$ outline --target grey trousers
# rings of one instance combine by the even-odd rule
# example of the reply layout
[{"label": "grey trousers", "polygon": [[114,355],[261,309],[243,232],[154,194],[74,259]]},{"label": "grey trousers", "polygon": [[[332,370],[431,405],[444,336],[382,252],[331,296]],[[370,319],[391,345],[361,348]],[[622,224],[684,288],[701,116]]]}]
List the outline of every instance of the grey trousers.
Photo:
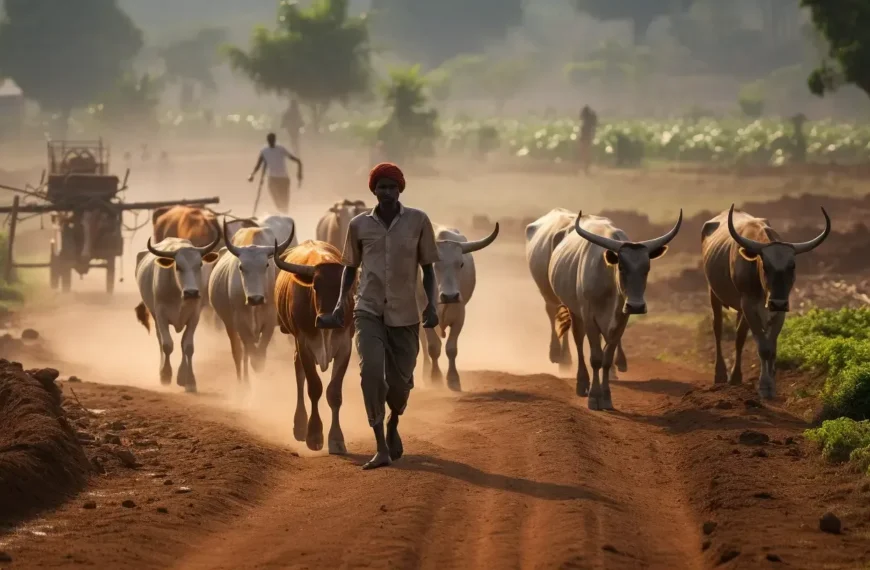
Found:
[{"label": "grey trousers", "polygon": [[354,311],[354,318],[356,333],[356,346],[360,359],[362,391],[369,423],[373,427],[383,422],[385,418],[385,406],[389,406],[391,413],[401,415],[405,410],[413,384],[413,375],[419,351],[419,324],[401,327],[392,327],[385,325],[383,318],[361,311]]}]

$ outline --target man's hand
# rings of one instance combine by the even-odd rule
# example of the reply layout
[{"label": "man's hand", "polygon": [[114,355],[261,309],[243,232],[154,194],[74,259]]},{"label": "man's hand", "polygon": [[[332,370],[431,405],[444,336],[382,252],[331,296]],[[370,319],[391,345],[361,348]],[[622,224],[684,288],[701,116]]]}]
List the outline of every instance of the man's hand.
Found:
[{"label": "man's hand", "polygon": [[303,182],[303,177],[301,172],[297,174],[297,178],[298,186],[301,187]]},{"label": "man's hand", "polygon": [[316,328],[321,329],[335,329],[342,328],[344,321],[344,312],[342,308],[337,307],[331,314],[326,314],[317,316],[315,324]]},{"label": "man's hand", "polygon": [[438,326],[439,322],[436,307],[429,303],[423,312],[423,319],[422,324],[423,328],[434,328]]},{"label": "man's hand", "polygon": [[253,182],[254,180],[254,174],[251,174],[248,179],[249,182]]}]

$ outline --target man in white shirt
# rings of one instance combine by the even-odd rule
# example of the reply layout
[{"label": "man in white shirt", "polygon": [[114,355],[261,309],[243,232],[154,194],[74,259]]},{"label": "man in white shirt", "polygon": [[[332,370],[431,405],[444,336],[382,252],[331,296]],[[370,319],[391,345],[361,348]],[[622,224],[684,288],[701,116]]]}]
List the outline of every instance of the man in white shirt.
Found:
[{"label": "man in white shirt", "polygon": [[262,166],[268,171],[268,185],[273,201],[280,213],[289,214],[290,186],[290,178],[286,167],[285,158],[297,163],[297,179],[300,187],[302,183],[302,163],[300,159],[289,152],[284,146],[276,144],[276,137],[275,133],[268,133],[267,138],[267,146],[262,149],[259,155],[258,160],[252,173],[249,178],[249,182],[253,182],[255,176]]}]

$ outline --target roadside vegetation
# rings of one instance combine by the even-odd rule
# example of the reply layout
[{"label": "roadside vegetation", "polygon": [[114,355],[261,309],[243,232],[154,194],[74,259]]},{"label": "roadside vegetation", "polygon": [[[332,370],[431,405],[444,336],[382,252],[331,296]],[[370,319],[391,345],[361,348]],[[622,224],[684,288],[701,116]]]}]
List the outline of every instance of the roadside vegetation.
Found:
[{"label": "roadside vegetation", "polygon": [[852,460],[864,472],[870,466],[870,375],[870,308],[813,311],[787,319],[778,344],[778,362],[785,367],[796,367],[825,376],[818,395],[822,408],[821,417],[825,420],[820,427],[807,431],[807,437],[820,445],[826,458],[835,462]]}]

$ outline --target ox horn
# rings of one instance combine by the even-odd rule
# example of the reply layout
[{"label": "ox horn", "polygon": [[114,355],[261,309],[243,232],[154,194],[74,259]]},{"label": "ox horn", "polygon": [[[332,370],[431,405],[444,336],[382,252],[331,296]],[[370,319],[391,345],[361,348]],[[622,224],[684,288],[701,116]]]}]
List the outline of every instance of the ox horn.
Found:
[{"label": "ox horn", "polygon": [[228,234],[226,221],[226,217],[223,220],[222,232],[225,245],[228,251],[235,256],[238,257],[239,253],[239,249],[234,246]]},{"label": "ox horn", "polygon": [[675,238],[681,226],[683,215],[682,209],[681,208],[678,220],[673,228],[665,235],[655,239],[639,242],[643,245],[651,252],[658,250],[666,245]]},{"label": "ox horn", "polygon": [[740,235],[735,229],[733,221],[734,204],[731,205],[728,216],[728,227],[731,237],[744,249],[750,253],[756,255],[760,254],[763,248],[768,244],[756,241],[753,240]]},{"label": "ox horn", "polygon": [[791,244],[794,248],[796,254],[806,253],[818,247],[828,236],[831,230],[831,221],[825,209],[822,206],[821,210],[825,218],[826,226],[822,233],[811,241]]},{"label": "ox horn", "polygon": [[289,246],[295,237],[295,229],[296,231],[295,222],[292,225],[291,233],[286,241],[279,245],[276,240],[275,250],[274,254],[275,258],[279,257]]},{"label": "ox horn", "polygon": [[463,254],[469,254],[483,249],[492,244],[499,234],[499,225],[497,221],[493,232],[485,238],[479,240],[468,242],[460,242],[461,249]]},{"label": "ox horn", "polygon": [[280,256],[281,254],[277,240],[275,240],[275,246],[274,261],[276,266],[280,269],[289,273],[310,279],[313,279],[315,272],[315,266],[299,264],[285,262]]},{"label": "ox horn", "polygon": [[588,241],[605,249],[616,252],[623,246],[625,242],[594,234],[583,229],[580,225],[580,219],[582,216],[582,211],[580,211],[575,221],[575,231],[582,237]]},{"label": "ox horn", "polygon": [[150,236],[147,242],[147,248],[149,252],[158,257],[174,259],[178,251],[160,251],[156,249],[152,246],[152,241]]}]

